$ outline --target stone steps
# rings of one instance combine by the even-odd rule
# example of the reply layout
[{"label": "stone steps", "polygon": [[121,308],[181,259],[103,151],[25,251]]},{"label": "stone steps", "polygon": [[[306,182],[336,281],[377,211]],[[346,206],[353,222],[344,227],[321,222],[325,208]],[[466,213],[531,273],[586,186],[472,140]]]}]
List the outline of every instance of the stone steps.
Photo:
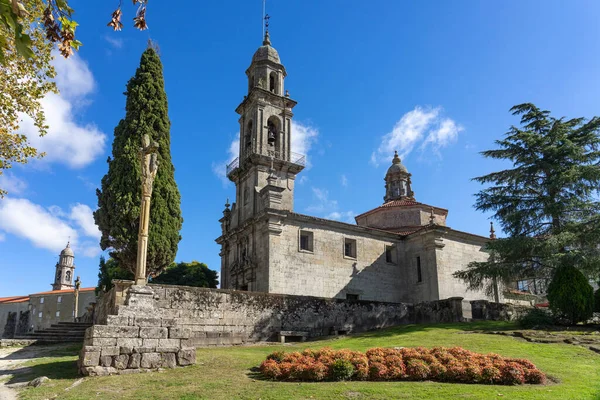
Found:
[{"label": "stone steps", "polygon": [[92,325],[87,323],[67,322],[60,322],[57,324],[53,324],[48,328],[31,332],[27,334],[16,337],[18,339],[35,340],[41,343],[79,342],[83,342],[86,329]]}]

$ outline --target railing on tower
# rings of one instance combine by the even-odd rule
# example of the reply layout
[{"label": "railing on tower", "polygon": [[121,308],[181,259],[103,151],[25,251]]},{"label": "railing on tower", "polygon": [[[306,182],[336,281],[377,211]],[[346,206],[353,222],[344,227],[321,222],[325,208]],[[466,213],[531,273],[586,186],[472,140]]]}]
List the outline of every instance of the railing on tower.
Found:
[{"label": "railing on tower", "polygon": [[[250,150],[245,153],[244,159],[248,157],[253,154],[263,155],[268,157],[272,157],[279,160],[288,161],[292,163],[303,167],[306,166],[306,155],[301,154],[293,152],[291,152],[288,160],[285,154],[281,154],[280,152],[268,149],[262,151],[257,151],[253,149],[247,149]],[[238,157],[231,162],[226,166],[226,176],[229,176],[235,169],[239,168],[241,159]]]}]

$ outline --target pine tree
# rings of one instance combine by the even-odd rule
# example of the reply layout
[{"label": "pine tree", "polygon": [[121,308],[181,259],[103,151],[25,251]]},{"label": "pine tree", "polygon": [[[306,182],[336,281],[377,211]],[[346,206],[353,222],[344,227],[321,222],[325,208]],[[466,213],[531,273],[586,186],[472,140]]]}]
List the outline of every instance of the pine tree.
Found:
[{"label": "pine tree", "polygon": [[112,155],[108,160],[108,173],[103,177],[101,190],[97,190],[98,209],[94,214],[95,221],[102,234],[100,245],[103,250],[110,249],[110,256],[122,267],[134,271],[136,263],[141,193],[141,170],[139,154],[143,135],[148,134],[151,140],[158,142],[159,146],[158,152],[159,168],[154,182],[151,203],[147,265],[147,271],[150,276],[157,274],[173,262],[177,252],[182,221],[180,206],[180,195],[174,177],[174,168],[171,160],[170,147],[170,124],[161,61],[155,49],[150,46],[142,55],[140,65],[134,76],[127,85],[126,115],[115,128]]},{"label": "pine tree", "polygon": [[488,242],[488,249],[493,256],[486,262],[472,262],[466,270],[456,272],[455,276],[466,281],[471,288],[489,287],[493,278],[506,283],[522,278],[544,278],[549,282],[559,266],[573,266],[585,272],[588,277],[599,275],[599,264],[600,224],[598,194],[600,182],[600,118],[595,117],[588,121],[583,118],[565,119],[551,117],[549,112],[541,110],[532,104],[526,103],[511,108],[513,115],[521,115],[521,127],[511,127],[505,138],[495,142],[501,148],[482,152],[483,157],[510,161],[514,167],[473,179],[487,186],[477,194],[476,209],[487,212],[492,211],[508,237]]},{"label": "pine tree", "polygon": [[106,291],[110,290],[113,286],[112,279],[133,280],[134,278],[134,273],[127,269],[121,268],[114,259],[110,258],[106,261],[103,255],[100,258],[98,280],[98,284],[95,291],[97,295],[101,291]]}]

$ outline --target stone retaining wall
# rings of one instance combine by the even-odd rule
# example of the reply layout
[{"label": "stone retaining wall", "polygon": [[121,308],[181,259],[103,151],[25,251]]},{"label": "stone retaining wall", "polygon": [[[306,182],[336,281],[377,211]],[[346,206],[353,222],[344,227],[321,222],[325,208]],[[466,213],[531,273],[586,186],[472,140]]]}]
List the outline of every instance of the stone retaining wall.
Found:
[{"label": "stone retaining wall", "polygon": [[[79,362],[80,372],[85,375],[102,375],[118,373],[128,373],[195,364],[195,348],[205,346],[237,345],[246,343],[277,340],[280,331],[296,331],[307,332],[309,338],[342,333],[354,333],[411,323],[443,323],[464,321],[461,297],[415,304],[391,303],[324,298],[164,285],[133,286],[128,282],[118,282],[116,286],[99,300],[96,325],[88,328]],[[497,306],[486,306],[490,310]]]}]

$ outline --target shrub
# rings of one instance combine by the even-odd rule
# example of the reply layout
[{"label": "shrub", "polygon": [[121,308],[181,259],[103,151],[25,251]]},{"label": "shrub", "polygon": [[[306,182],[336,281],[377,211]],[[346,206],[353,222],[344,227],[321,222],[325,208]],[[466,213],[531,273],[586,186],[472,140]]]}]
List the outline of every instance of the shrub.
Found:
[{"label": "shrub", "polygon": [[337,358],[331,365],[330,370],[330,376],[332,380],[338,381],[349,380],[353,376],[355,372],[354,365],[348,360],[341,358]]},{"label": "shrub", "polygon": [[524,383],[539,384],[546,383],[546,376],[529,361],[524,359],[504,358],[496,354],[479,354],[460,348],[446,348],[440,347],[431,349],[419,348],[388,349],[380,348],[371,349],[364,353],[347,350],[334,350],[327,348],[288,353],[274,351],[260,366],[260,370],[265,377],[270,379],[299,381],[348,380],[422,380],[431,379],[437,381],[515,385]]},{"label": "shrub", "polygon": [[428,364],[424,361],[419,359],[409,359],[406,364],[406,374],[409,379],[416,380],[423,380],[427,379],[430,373],[430,369]]},{"label": "shrub", "polygon": [[526,313],[519,317],[518,322],[519,326],[525,329],[546,328],[554,325],[555,321],[551,313],[545,310],[537,308],[533,308]]},{"label": "shrub", "polygon": [[600,312],[600,288],[596,290],[594,296],[594,308],[595,312]]},{"label": "shrub", "polygon": [[578,269],[572,266],[561,266],[556,270],[553,278],[548,287],[547,295],[552,311],[557,315],[563,317],[572,324],[585,321],[592,317],[593,313],[593,289],[588,280]]}]

